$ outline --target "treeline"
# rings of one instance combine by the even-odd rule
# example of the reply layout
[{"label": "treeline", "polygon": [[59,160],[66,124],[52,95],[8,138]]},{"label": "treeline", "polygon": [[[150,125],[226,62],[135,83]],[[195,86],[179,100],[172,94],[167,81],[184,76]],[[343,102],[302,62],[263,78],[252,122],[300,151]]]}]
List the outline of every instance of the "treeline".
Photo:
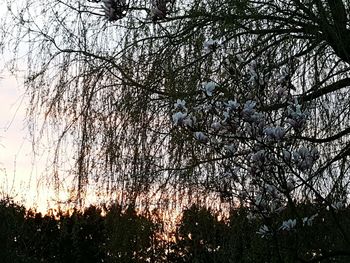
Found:
[{"label": "treeline", "polygon": [[[209,209],[194,205],[183,211],[182,217],[171,234],[172,238],[163,238],[169,235],[164,228],[164,222],[158,219],[157,213],[139,214],[131,207],[124,210],[117,204],[103,209],[92,205],[83,211],[43,215],[26,209],[22,206],[8,200],[2,200],[0,204],[0,262],[10,263],[58,262],[66,263],[71,262],[135,262],[139,263],[148,262],[208,262],[212,263],[241,262],[350,262],[350,247],[346,238],[350,236],[350,208],[340,210],[328,209],[321,210],[312,204],[301,204],[297,207],[287,208],[277,215],[269,217],[253,217],[246,208],[232,210],[229,216],[224,219]],[[299,214],[304,216],[291,217]]]}]

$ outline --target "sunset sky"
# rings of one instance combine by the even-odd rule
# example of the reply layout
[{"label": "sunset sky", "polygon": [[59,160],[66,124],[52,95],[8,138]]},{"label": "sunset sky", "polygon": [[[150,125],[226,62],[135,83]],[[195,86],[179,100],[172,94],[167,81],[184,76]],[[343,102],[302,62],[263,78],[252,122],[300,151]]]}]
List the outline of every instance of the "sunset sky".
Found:
[{"label": "sunset sky", "polygon": [[[23,78],[17,78],[9,73],[2,72],[0,82],[0,105],[1,109],[0,114],[0,198],[7,194],[28,207],[36,207],[38,211],[44,212],[50,207],[54,206],[57,197],[52,187],[48,187],[46,167],[48,169],[47,160],[49,156],[47,152],[40,152],[34,156],[32,145],[32,139],[29,133],[29,129],[26,125],[26,115],[27,99],[24,95],[25,91],[23,83]],[[63,190],[59,197],[64,201],[67,197]],[[94,202],[94,197],[92,197],[87,202]],[[43,140],[41,143],[46,144]],[[4,68],[2,64],[0,68]]]},{"label": "sunset sky", "polygon": [[31,142],[28,131],[24,121],[25,119],[26,103],[24,95],[23,80],[16,78],[8,73],[2,73],[0,84],[0,103],[1,107],[0,116],[0,139],[1,185],[1,191],[13,196],[20,200],[25,199],[24,201],[30,205],[37,203],[36,182],[39,178],[40,174],[39,168],[35,163],[31,148]]},{"label": "sunset sky", "polygon": [[7,54],[3,54],[3,59],[0,63],[0,132],[0,198],[6,194],[23,204],[29,207],[35,207],[39,210],[44,212],[48,207],[47,202],[53,195],[52,191],[50,192],[44,182],[45,168],[47,154],[41,153],[35,156],[32,149],[32,140],[26,122],[26,110],[28,101],[25,95],[25,91],[22,71],[17,72],[16,76],[8,72],[4,62],[12,55],[7,50]]},{"label": "sunset sky", "polygon": [[[13,55],[11,50],[5,44],[5,49],[1,55],[0,60],[0,198],[7,195],[13,197],[18,201],[28,206],[37,206],[39,210],[44,210],[46,206],[43,196],[43,189],[36,187],[43,173],[43,163],[38,155],[35,159],[32,150],[31,139],[27,128],[25,124],[25,115],[27,102],[24,93],[23,78],[21,78],[22,71],[16,73],[17,77],[7,71],[6,67],[6,63]],[[1,1],[0,6],[0,21],[2,25],[6,25],[5,20],[7,8],[5,6],[5,1]],[[16,3],[18,4],[23,2],[20,0]]]}]

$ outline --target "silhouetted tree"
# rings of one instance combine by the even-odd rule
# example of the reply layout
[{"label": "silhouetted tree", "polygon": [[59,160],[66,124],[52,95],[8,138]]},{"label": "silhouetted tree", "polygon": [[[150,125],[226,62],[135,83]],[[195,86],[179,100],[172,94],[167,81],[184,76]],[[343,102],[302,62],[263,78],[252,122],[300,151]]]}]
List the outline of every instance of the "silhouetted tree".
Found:
[{"label": "silhouetted tree", "polygon": [[153,240],[156,233],[156,225],[149,219],[141,215],[138,215],[133,207],[128,207],[125,212],[122,210],[121,206],[113,205],[108,210],[106,217],[106,225],[107,239],[106,244],[108,259],[107,257],[108,262],[148,262],[152,257],[153,252],[154,254]]},{"label": "silhouetted tree", "polygon": [[194,205],[183,212],[183,216],[180,224],[178,227],[176,244],[175,255],[183,261],[177,261],[179,262],[230,262],[220,255],[226,239],[226,235],[228,228],[224,223],[219,221],[216,216],[211,211],[204,208]]},{"label": "silhouetted tree", "polygon": [[[287,232],[296,238],[304,222],[329,209],[328,223],[336,227],[340,237],[338,247],[322,253],[311,250],[300,255],[292,252],[285,260],[303,260],[298,257],[313,255],[310,261],[347,255],[350,242],[346,222],[340,220],[339,215],[348,205],[350,131],[349,62],[349,0],[289,0],[151,1],[103,1],[103,11],[97,1],[51,0],[47,1],[27,0],[25,5],[17,9],[10,5],[10,14],[16,24],[13,31],[17,36],[9,42],[17,48],[24,40],[30,47],[26,56],[28,63],[27,94],[30,98],[29,119],[41,120],[37,116],[44,118],[42,125],[50,124],[55,127],[53,171],[57,189],[60,185],[59,165],[74,161],[70,173],[75,179],[76,198],[82,201],[89,181],[108,194],[121,190],[120,200],[136,204],[142,194],[157,192],[158,188],[170,201],[177,202],[192,196],[219,197],[223,203],[244,207],[262,223],[257,231],[263,239],[268,236],[275,261],[283,262],[283,235]],[[314,214],[301,214],[297,208],[301,203],[313,203],[317,209]],[[290,212],[287,218],[282,215],[287,208]]]},{"label": "silhouetted tree", "polygon": [[17,204],[11,199],[0,200],[0,256],[0,258],[5,262],[16,262],[17,259],[21,259],[24,260],[24,255],[20,249],[18,244],[21,244],[23,236],[21,231],[24,223],[25,212],[25,208]]}]

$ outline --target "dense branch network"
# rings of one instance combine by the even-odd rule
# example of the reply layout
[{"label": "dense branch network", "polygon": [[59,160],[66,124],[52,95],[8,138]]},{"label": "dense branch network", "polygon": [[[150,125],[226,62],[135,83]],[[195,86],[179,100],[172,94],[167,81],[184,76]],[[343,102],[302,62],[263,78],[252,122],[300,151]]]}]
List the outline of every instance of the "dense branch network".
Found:
[{"label": "dense branch network", "polygon": [[[157,193],[190,192],[219,196],[223,202],[255,208],[265,217],[278,212],[284,205],[296,202],[318,200],[325,207],[336,210],[347,204],[349,178],[348,171],[350,98],[348,94],[350,53],[349,2],[340,0],[192,1],[157,1],[117,0],[87,1],[51,0],[44,5],[38,1],[28,0],[24,8],[13,8],[11,13],[18,23],[17,27],[18,38],[12,43],[19,44],[22,38],[29,42],[27,92],[30,98],[30,117],[44,116],[43,123],[53,124],[60,137],[54,160],[57,170],[65,159],[74,160],[69,170],[76,177],[78,198],[82,198],[87,186],[92,182],[111,193],[122,189],[134,203],[140,193]],[[294,228],[294,222],[289,222],[287,227]],[[64,145],[68,145],[68,151],[64,151]]]}]

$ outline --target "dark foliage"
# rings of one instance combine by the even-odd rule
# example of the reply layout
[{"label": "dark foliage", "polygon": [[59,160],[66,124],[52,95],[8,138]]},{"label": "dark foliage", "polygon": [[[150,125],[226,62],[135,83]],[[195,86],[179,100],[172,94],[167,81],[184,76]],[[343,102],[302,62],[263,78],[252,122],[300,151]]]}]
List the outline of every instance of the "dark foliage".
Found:
[{"label": "dark foliage", "polygon": [[[103,210],[95,206],[91,206],[82,211],[76,210],[70,213],[50,213],[44,216],[40,213],[26,209],[10,200],[2,200],[0,204],[0,252],[1,262],[11,263],[24,262],[28,263],[43,262],[138,262],[171,262],[175,263],[186,262],[202,263],[255,262],[350,262],[350,250],[343,238],[350,235],[350,208],[335,211],[331,209],[319,210],[314,203],[301,204],[296,207],[287,207],[277,216],[268,218],[258,217],[252,217],[247,208],[234,209],[226,219],[209,209],[194,205],[184,211],[182,218],[175,231],[175,239],[164,240],[160,242],[159,238],[164,230],[160,227],[164,222],[155,222],[155,218],[139,215],[133,207],[125,209],[118,205],[113,205]],[[290,218],[296,218],[296,224],[294,229],[287,230],[281,229],[281,224]],[[258,233],[262,225],[269,225],[271,232],[264,235]],[[315,215],[311,221],[302,221]]]}]

